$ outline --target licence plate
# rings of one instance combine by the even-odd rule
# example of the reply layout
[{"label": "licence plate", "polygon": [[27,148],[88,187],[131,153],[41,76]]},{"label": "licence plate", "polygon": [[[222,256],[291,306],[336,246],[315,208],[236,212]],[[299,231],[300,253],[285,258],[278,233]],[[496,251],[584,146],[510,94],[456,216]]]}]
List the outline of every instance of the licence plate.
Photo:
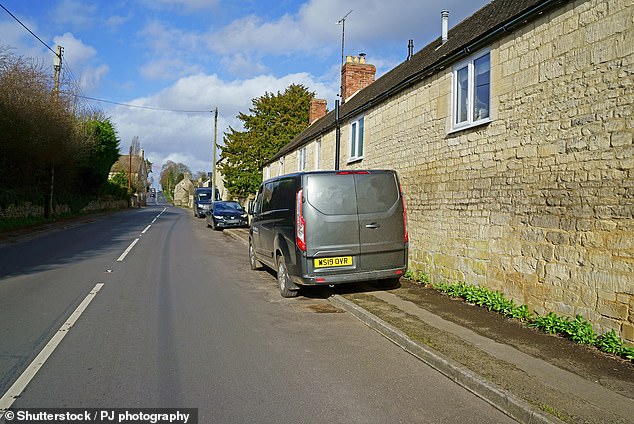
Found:
[{"label": "licence plate", "polygon": [[343,257],[316,258],[314,260],[314,267],[317,268],[329,267],[348,266],[353,265],[352,256],[345,256]]}]

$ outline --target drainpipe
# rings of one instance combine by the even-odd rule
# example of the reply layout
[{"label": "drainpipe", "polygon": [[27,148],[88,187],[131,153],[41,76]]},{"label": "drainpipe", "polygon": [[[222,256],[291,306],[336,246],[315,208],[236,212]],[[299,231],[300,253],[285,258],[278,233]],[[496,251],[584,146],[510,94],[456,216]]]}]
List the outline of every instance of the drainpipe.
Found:
[{"label": "drainpipe", "polygon": [[341,133],[340,129],[339,114],[339,101],[338,98],[335,102],[335,126],[336,130],[335,149],[335,160],[334,169],[339,171],[340,153]]}]

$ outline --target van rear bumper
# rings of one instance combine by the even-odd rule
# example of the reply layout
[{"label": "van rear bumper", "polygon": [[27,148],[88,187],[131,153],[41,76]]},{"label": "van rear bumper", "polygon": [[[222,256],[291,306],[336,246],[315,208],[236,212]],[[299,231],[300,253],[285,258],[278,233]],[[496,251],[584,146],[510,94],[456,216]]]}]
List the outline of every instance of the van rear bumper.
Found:
[{"label": "van rear bumper", "polygon": [[349,273],[312,276],[314,275],[294,276],[291,277],[294,283],[300,285],[309,285],[313,286],[318,285],[328,285],[359,282],[381,280],[394,278],[398,278],[404,275],[407,270],[407,266],[390,269]]}]

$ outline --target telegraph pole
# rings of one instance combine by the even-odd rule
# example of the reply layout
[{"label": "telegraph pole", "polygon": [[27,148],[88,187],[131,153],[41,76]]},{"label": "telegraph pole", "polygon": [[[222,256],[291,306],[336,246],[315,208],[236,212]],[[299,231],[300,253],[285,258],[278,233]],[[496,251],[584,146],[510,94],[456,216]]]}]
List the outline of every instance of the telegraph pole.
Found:
[{"label": "telegraph pole", "polygon": [[56,56],[54,60],[54,71],[55,69],[54,78],[54,93],[56,97],[59,95],[59,86],[60,76],[62,65],[63,46],[57,45],[57,51]]},{"label": "telegraph pole", "polygon": [[[53,93],[56,101],[59,96],[59,90],[60,76],[62,67],[63,47],[59,45],[57,47],[57,52],[54,61],[54,89]],[[53,207],[54,185],[54,175],[55,165],[54,160],[51,165],[51,172],[50,191],[48,200],[47,204],[45,208],[45,218],[53,218]]]},{"label": "telegraph pole", "polygon": [[214,112],[214,133],[213,144],[212,167],[212,202],[216,200],[216,161],[217,139],[217,127],[218,113],[218,109],[219,108],[215,107]]}]

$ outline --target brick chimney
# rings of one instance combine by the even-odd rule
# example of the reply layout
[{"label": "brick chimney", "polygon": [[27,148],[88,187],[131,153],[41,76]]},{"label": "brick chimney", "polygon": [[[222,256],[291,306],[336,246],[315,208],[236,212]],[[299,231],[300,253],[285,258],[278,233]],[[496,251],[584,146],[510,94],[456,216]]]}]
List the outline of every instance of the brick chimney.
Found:
[{"label": "brick chimney", "polygon": [[310,103],[309,120],[309,125],[312,125],[316,121],[326,115],[327,111],[327,101],[322,99],[318,99],[312,98]]},{"label": "brick chimney", "polygon": [[343,103],[359,91],[371,84],[374,80],[376,69],[374,65],[366,63],[365,54],[361,53],[359,56],[346,56],[346,62],[341,69],[342,95],[342,103]]}]

